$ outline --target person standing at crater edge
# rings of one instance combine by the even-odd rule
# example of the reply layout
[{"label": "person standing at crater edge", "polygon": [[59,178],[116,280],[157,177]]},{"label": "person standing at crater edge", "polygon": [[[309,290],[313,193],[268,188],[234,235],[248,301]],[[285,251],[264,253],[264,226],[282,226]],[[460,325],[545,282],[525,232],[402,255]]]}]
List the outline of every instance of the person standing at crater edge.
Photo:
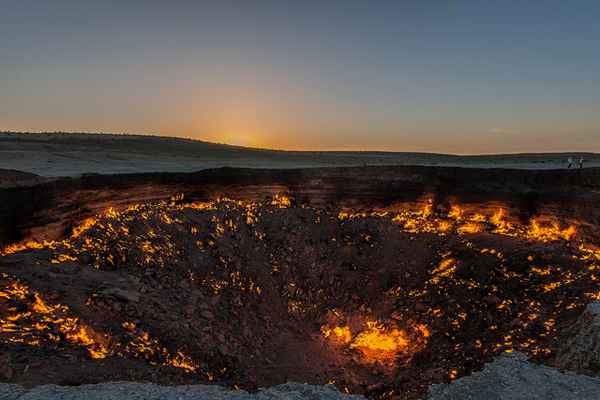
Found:
[{"label": "person standing at crater edge", "polygon": [[568,167],[566,168],[570,169],[572,167],[573,161],[572,157],[569,157],[567,161],[568,163]]},{"label": "person standing at crater edge", "polygon": [[582,156],[579,160],[579,168],[582,169],[583,167],[584,162],[584,158]]}]

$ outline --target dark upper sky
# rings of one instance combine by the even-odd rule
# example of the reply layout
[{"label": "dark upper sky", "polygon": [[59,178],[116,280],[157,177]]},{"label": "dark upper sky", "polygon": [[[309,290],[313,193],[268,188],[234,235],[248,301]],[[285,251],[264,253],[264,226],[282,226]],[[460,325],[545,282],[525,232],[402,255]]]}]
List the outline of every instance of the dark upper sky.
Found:
[{"label": "dark upper sky", "polygon": [[600,152],[600,1],[462,1],[458,0],[372,1],[170,1],[0,0],[0,130],[47,131],[99,131],[166,134],[247,145],[297,149],[370,149],[464,153],[578,150]]}]

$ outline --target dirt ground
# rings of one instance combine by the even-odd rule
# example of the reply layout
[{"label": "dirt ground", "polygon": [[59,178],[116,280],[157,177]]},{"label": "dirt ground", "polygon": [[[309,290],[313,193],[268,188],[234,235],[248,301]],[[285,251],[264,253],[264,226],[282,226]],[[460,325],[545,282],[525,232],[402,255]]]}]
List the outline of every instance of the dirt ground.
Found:
[{"label": "dirt ground", "polygon": [[209,203],[187,203],[178,197],[169,202],[133,206],[122,212],[110,211],[75,228],[66,240],[6,247],[0,260],[0,380],[30,386],[45,383],[68,385],[124,380],[172,384],[212,382],[251,390],[291,381],[319,384],[332,383],[342,390],[375,398],[420,399],[430,384],[449,381],[477,370],[501,352],[519,351],[550,365],[562,331],[573,323],[587,302],[600,297],[600,251],[580,242],[567,225],[508,226],[499,215],[466,214],[459,207],[390,212],[340,210],[334,205],[316,208],[294,203],[294,199],[280,196],[264,202],[222,200]]},{"label": "dirt ground", "polygon": [[403,165],[449,166],[483,168],[547,169],[566,169],[568,157],[578,160],[583,157],[585,161],[584,167],[600,167],[600,155],[593,153],[554,153],[479,155],[466,156],[412,152],[350,151],[284,151],[234,146],[197,140],[169,137],[117,134],[49,133],[20,133],[0,132],[0,169],[13,169],[30,172],[45,177],[78,176],[82,174],[113,174],[155,172],[190,172],[220,167],[255,168],[292,168]]}]

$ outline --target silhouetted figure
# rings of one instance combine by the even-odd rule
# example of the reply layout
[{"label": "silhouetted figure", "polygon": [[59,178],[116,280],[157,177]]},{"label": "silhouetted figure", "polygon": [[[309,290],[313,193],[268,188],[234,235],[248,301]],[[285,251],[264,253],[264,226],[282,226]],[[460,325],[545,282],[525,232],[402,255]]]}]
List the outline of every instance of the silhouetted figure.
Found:
[{"label": "silhouetted figure", "polygon": [[582,169],[583,167],[584,159],[582,156],[579,160],[579,168]]},{"label": "silhouetted figure", "polygon": [[573,161],[572,157],[569,157],[567,161],[568,161],[568,167],[566,168],[570,169],[572,167]]}]

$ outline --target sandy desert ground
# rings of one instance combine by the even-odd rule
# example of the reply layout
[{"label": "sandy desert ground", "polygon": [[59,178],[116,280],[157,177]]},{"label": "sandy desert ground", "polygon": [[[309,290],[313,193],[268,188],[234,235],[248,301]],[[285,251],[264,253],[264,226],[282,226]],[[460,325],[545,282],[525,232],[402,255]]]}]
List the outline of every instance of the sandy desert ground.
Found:
[{"label": "sandy desert ground", "polygon": [[402,165],[443,166],[482,168],[551,169],[566,168],[568,156],[578,161],[583,156],[586,167],[600,166],[600,154],[588,153],[555,153],[461,156],[440,154],[397,152],[309,152],[266,150],[225,145],[186,139],[133,135],[53,133],[0,133],[0,169],[10,169],[28,172],[48,177],[65,176],[74,176],[87,173],[108,174],[146,172],[189,172],[218,167],[269,168],[295,168]]},{"label": "sandy desert ground", "polygon": [[[563,160],[580,154],[461,156],[403,153],[343,153],[287,152],[242,148],[189,140],[151,137],[59,134],[0,134],[0,381],[29,387],[47,384],[68,386],[127,381],[170,385],[213,384],[250,391],[291,381],[335,385],[340,391],[378,399],[413,400],[425,398],[432,385],[439,385],[439,399],[464,398],[463,391],[485,398],[472,382],[505,381],[514,377],[520,384],[509,384],[521,395],[551,375],[552,398],[561,399],[595,392],[600,380],[586,377],[564,378],[548,366],[596,376],[594,353],[572,341],[574,328],[594,326],[584,314],[588,303],[600,299],[600,208],[600,168],[567,171]],[[587,167],[600,165],[600,155],[586,154]],[[0,386],[0,390],[22,393],[21,386]],[[525,366],[525,358],[545,367]],[[529,378],[513,371],[519,364]],[[580,354],[593,354],[580,363]],[[495,367],[483,368],[496,358]],[[259,168],[213,168],[222,166]]]}]

